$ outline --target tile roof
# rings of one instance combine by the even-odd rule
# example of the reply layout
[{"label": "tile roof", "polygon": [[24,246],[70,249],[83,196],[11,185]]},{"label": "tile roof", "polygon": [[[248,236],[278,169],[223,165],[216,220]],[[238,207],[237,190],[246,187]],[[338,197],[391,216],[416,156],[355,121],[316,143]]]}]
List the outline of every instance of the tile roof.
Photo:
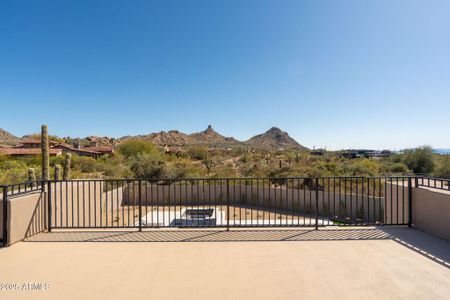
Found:
[{"label": "tile roof", "polygon": [[[25,148],[10,147],[6,148],[0,148],[0,153],[2,153],[8,155],[37,155],[41,154],[41,149],[39,148]],[[52,155],[58,155],[62,153],[62,149],[49,149],[49,154]]]},{"label": "tile roof", "polygon": [[104,153],[110,153],[114,152],[114,150],[112,146],[90,146],[86,147],[82,147],[81,149],[86,150],[99,152]]},{"label": "tile roof", "polygon": [[75,152],[91,154],[95,154],[97,155],[102,154],[101,152],[90,150],[91,149],[81,148],[79,149],[70,145],[66,144],[57,144],[53,149],[57,148],[61,148],[68,149]]}]

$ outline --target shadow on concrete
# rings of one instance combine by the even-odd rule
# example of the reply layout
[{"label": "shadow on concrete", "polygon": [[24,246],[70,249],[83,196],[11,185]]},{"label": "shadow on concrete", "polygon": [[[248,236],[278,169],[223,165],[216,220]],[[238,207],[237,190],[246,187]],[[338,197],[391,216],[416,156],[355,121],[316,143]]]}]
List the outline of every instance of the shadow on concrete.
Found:
[{"label": "shadow on concrete", "polygon": [[389,227],[381,227],[381,230],[390,235],[392,240],[436,262],[450,269],[450,241],[445,240],[420,230],[412,228],[391,226]]},{"label": "shadow on concrete", "polygon": [[54,232],[36,236],[26,241],[31,242],[219,242],[258,241],[320,241],[324,240],[328,241],[337,240],[372,240],[389,239],[390,235],[376,228],[368,228],[366,229],[323,229],[317,230],[305,229],[301,230],[285,229],[261,229],[253,230],[235,229],[230,231],[209,229],[201,230],[191,230],[187,229],[173,230],[156,230],[137,232],[139,231],[74,231]]},{"label": "shadow on concrete", "polygon": [[371,228],[322,228],[318,230],[306,229],[234,229],[229,231],[212,229],[198,230],[183,229],[173,230],[125,231],[55,231],[50,233],[40,234],[30,238],[25,242],[239,242],[312,241],[334,241],[383,240],[392,240],[450,269],[450,242],[418,230],[401,226],[391,227],[384,227]]},{"label": "shadow on concrete", "polygon": [[47,224],[46,215],[47,207],[44,195],[42,192],[36,192],[41,194],[33,210],[32,216],[31,217],[25,234],[25,238],[28,238],[37,234],[44,232],[47,228]]}]

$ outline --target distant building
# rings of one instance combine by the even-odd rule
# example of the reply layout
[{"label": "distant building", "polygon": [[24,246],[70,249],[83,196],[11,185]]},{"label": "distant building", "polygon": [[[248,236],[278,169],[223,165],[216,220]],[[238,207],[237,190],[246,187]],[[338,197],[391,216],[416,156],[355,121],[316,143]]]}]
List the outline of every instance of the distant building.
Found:
[{"label": "distant building", "polygon": [[78,144],[79,145],[73,146],[68,144],[62,143],[57,145],[52,149],[58,149],[62,150],[64,154],[68,153],[75,154],[79,156],[85,156],[90,157],[97,158],[102,155],[102,153],[83,148]]},{"label": "distant building", "polygon": [[[41,148],[41,140],[37,139],[26,139],[20,142],[22,143],[13,148]],[[57,143],[51,140],[49,140],[49,146],[51,147]]]},{"label": "distant building", "polygon": [[349,150],[345,150],[340,152],[340,156],[343,157],[351,159],[360,158],[377,158],[388,157],[392,155],[392,152],[388,150],[379,151],[379,150],[358,149],[351,149]]},{"label": "distant building", "polygon": [[323,156],[326,152],[326,150],[324,149],[317,149],[310,151],[310,154],[316,156]]},{"label": "distant building", "polygon": [[[49,140],[49,156],[56,156],[67,153],[71,153],[76,154],[80,156],[87,156],[97,158],[100,156],[107,154],[114,154],[114,146],[98,146],[98,144],[91,146],[87,147],[83,147],[78,143],[74,146],[64,143],[59,143]],[[0,153],[15,157],[34,156],[41,154],[41,141],[37,139],[28,139],[22,141],[18,146],[12,147],[0,148]]]},{"label": "distant building", "polygon": [[108,154],[110,155],[115,153],[115,150],[113,146],[99,146],[91,147],[93,146],[89,146],[87,147],[83,147],[80,149],[91,151],[97,152],[101,154],[101,155]]},{"label": "distant building", "polygon": [[[14,147],[8,147],[0,148],[0,153],[14,157],[23,157],[41,155],[41,141],[37,139],[25,139],[18,145]],[[62,154],[62,150],[50,148],[49,153],[50,156],[57,156]],[[50,147],[56,144],[55,142],[49,141]]]},{"label": "distant building", "polygon": [[381,151],[382,158],[383,157],[388,157],[392,156],[393,152],[392,154],[392,151],[388,150],[385,150]]},{"label": "distant building", "polygon": [[[21,157],[34,156],[41,155],[41,149],[39,148],[26,148],[12,147],[8,147],[6,148],[0,148],[0,153],[14,157]],[[63,151],[60,149],[49,149],[49,156],[57,156],[61,155]]]}]

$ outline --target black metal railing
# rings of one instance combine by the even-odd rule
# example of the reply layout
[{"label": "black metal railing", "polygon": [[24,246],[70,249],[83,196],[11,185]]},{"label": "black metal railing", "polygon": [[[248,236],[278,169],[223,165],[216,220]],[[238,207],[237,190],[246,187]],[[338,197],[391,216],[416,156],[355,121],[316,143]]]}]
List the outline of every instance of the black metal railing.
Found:
[{"label": "black metal railing", "polygon": [[425,176],[421,176],[419,177],[415,177],[417,187],[422,187],[433,188],[443,190],[449,190],[450,192],[450,178],[436,178]]},{"label": "black metal railing", "polygon": [[44,190],[45,182],[41,180],[36,180],[34,181],[30,181],[21,183],[11,184],[7,185],[8,191],[8,196],[16,196],[26,194],[32,192],[38,191],[42,191]]},{"label": "black metal railing", "polygon": [[[309,226],[317,228],[323,226],[411,225],[412,207],[412,185],[424,186],[426,182],[423,177],[319,177],[251,178],[159,179],[100,179],[36,181],[0,186],[3,233],[0,242],[4,244],[7,239],[8,204],[11,198],[33,192],[46,192],[46,203],[45,226],[49,231],[53,228],[138,228],[181,227],[274,227]],[[435,186],[448,187],[448,181]],[[442,179],[431,179],[438,182]]]},{"label": "black metal railing", "polygon": [[37,181],[6,185],[0,185],[0,208],[1,228],[0,245],[4,245],[8,239],[8,206],[12,199],[26,194],[39,192],[45,193],[43,221],[45,229],[100,228],[135,228],[141,230],[145,228],[176,227],[290,227],[307,226],[311,227],[328,226],[405,225],[412,225],[412,187],[422,187],[449,190],[450,179],[419,176],[391,176],[389,177],[315,177],[247,178],[134,179],[93,179]]},{"label": "black metal railing", "polygon": [[311,226],[316,228],[320,226],[381,225],[410,225],[411,177],[295,177],[293,178],[227,178],[187,179],[113,179],[54,181],[48,181],[46,185],[49,207],[48,222],[50,228],[139,228],[178,227],[236,227]]}]

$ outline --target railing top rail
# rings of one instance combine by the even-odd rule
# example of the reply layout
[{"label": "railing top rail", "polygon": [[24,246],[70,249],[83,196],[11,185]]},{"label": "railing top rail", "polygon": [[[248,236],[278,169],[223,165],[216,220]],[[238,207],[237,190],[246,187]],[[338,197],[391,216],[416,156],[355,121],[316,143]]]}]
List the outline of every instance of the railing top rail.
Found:
[{"label": "railing top rail", "polygon": [[19,183],[9,184],[0,185],[0,188],[5,189],[7,189],[7,195],[10,196],[14,196],[26,194],[32,192],[38,191],[42,189],[44,185],[45,181],[41,180],[37,180],[33,181],[28,181]]},{"label": "railing top rail", "polygon": [[[233,181],[246,180],[284,180],[311,179],[393,179],[422,178],[426,178],[422,176],[413,176],[409,175],[401,176],[394,176],[299,176],[277,177],[272,176],[270,177],[216,177],[205,177],[197,178],[193,177],[189,178],[86,178],[62,180],[43,180],[27,181],[9,184],[0,184],[0,188],[8,187],[8,189],[21,186],[39,186],[39,187],[48,182],[76,182],[99,181],[103,182],[108,181],[155,181],[204,181],[235,180]],[[446,178],[440,178],[426,177],[435,180],[450,180]]]},{"label": "railing top rail", "polygon": [[332,178],[341,179],[388,179],[392,179],[400,178],[398,179],[416,178],[416,176],[300,176],[298,177],[294,176],[289,177],[231,177],[209,178],[205,177],[199,178],[107,178],[103,179],[93,178],[80,179],[58,180],[48,180],[51,182],[61,182],[72,181],[76,182],[78,181],[82,182],[91,181],[185,181],[183,180],[191,181],[204,180],[204,181],[211,180],[209,181],[220,180],[266,180],[270,179],[277,180],[284,179],[288,180],[295,179],[334,179]]},{"label": "railing top rail", "polygon": [[440,178],[424,177],[420,177],[420,178],[417,183],[417,186],[422,187],[430,188],[447,191],[450,190],[450,179],[446,178]]},{"label": "railing top rail", "polygon": [[448,181],[450,180],[450,177],[440,177],[424,176],[416,176],[417,178],[426,179],[433,180]]},{"label": "railing top rail", "polygon": [[147,181],[151,182],[168,181],[176,182],[183,181],[224,181],[229,180],[233,181],[256,180],[293,180],[316,179],[322,179],[326,180],[331,179],[341,180],[346,179],[380,179],[389,180],[414,178],[421,179],[425,179],[441,181],[450,181],[450,178],[446,178],[417,175],[406,175],[402,176],[398,175],[393,175],[389,176],[299,176],[277,177],[273,176],[269,177],[213,177],[210,178],[206,177],[197,178],[193,177],[189,178],[86,178],[62,180],[42,180],[28,181],[10,184],[0,184],[0,188],[8,187],[8,190],[13,191],[17,188],[26,187],[26,192],[29,192],[41,189],[44,184],[48,182],[56,183],[59,182],[113,182]]},{"label": "railing top rail", "polygon": [[20,185],[27,185],[27,184],[29,185],[35,183],[41,183],[41,184],[47,181],[41,180],[35,180],[33,181],[27,181],[15,183],[5,184],[0,184],[0,187],[12,187]]},{"label": "railing top rail", "polygon": [[[414,174],[410,174],[418,177],[430,177],[434,178],[436,177],[431,174],[427,173],[418,173]],[[442,176],[439,178],[450,179],[450,176]]]}]

